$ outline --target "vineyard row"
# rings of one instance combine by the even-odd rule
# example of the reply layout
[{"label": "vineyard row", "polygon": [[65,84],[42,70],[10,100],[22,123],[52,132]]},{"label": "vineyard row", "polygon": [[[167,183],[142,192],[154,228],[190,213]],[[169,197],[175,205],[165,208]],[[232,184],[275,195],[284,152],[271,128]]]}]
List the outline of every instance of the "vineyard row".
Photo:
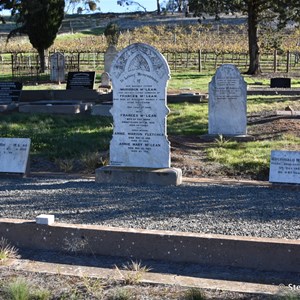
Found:
[{"label": "vineyard row", "polygon": [[[168,62],[171,71],[179,72],[182,71],[187,72],[191,71],[202,72],[208,72],[216,70],[221,65],[227,63],[234,64],[239,68],[241,72],[245,72],[248,66],[249,58],[247,53],[226,53],[217,54],[213,52],[201,51],[195,52],[167,52],[163,54]],[[0,54],[0,66],[2,75],[12,76],[14,79],[23,80],[32,79],[36,80],[42,79],[39,68],[39,59],[37,53],[21,53],[17,54]],[[298,52],[278,53],[274,51],[269,53],[264,53],[261,58],[261,68],[263,73],[278,72],[295,73],[300,72],[300,56]],[[95,71],[100,75],[104,69],[104,52],[99,53],[65,53],[66,74],[69,71]],[[49,67],[47,73],[43,74],[43,78],[49,76]]]}]

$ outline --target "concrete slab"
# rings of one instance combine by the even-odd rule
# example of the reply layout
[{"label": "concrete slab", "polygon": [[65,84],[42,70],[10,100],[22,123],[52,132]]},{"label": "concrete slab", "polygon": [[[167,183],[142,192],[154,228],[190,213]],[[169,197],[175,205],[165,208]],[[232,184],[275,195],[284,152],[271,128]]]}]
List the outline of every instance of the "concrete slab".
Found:
[{"label": "concrete slab", "polygon": [[222,136],[222,138],[226,140],[241,141],[254,141],[255,139],[253,136],[249,135],[234,135],[224,134],[220,135],[214,134],[206,134],[200,136],[201,140],[206,141],[211,141],[220,140],[220,136]]},{"label": "concrete slab", "polygon": [[37,105],[33,104],[25,104],[27,105],[23,105],[19,106],[19,112],[24,113],[35,113],[56,114],[77,114],[81,112],[81,106],[80,104],[74,105],[58,105],[48,104],[44,105],[38,104]]},{"label": "concrete slab", "polygon": [[110,110],[112,108],[112,104],[107,104],[109,105],[103,104],[98,104],[100,105],[95,105],[93,106],[91,111],[91,115],[95,115],[104,116],[112,117],[112,113],[111,115]]},{"label": "concrete slab", "polygon": [[180,185],[182,182],[182,173],[181,169],[173,168],[154,169],[146,168],[120,167],[107,166],[95,170],[95,178],[96,182],[101,183],[123,184],[136,185],[140,184],[153,185]]},{"label": "concrete slab", "polygon": [[[274,285],[237,281],[221,280],[206,278],[199,278],[188,276],[180,276],[172,274],[164,274],[152,272],[144,272],[141,277],[139,283],[170,285],[211,290],[228,291],[249,294],[247,293],[256,294],[260,294],[269,295],[280,294],[284,291],[282,285]],[[122,281],[129,275],[130,271],[123,270],[119,271],[112,269],[98,267],[82,266],[57,263],[34,261],[19,259],[10,262],[9,266],[10,270],[20,270],[28,272],[52,274],[59,274],[61,276],[72,276],[88,278],[97,278],[105,279],[109,278],[118,281]],[[283,287],[287,290],[288,290],[288,287]]]},{"label": "concrete slab", "polygon": [[4,112],[9,111],[16,110],[18,106],[16,105],[18,104],[12,103],[8,104],[1,104],[0,107],[0,112]]},{"label": "concrete slab", "polygon": [[300,116],[300,111],[289,111],[283,110],[285,111],[276,111],[276,115],[281,116]]},{"label": "concrete slab", "polygon": [[223,266],[254,269],[255,270],[286,272],[300,272],[300,240],[261,238],[190,233],[156,230],[149,230],[121,228],[103,226],[55,223],[49,226],[39,225],[35,221],[12,219],[0,219],[0,236],[6,239],[13,245],[21,249],[47,250],[52,251],[73,252],[97,255],[125,257],[131,259],[144,260],[148,259],[179,262],[196,263],[212,266]]}]

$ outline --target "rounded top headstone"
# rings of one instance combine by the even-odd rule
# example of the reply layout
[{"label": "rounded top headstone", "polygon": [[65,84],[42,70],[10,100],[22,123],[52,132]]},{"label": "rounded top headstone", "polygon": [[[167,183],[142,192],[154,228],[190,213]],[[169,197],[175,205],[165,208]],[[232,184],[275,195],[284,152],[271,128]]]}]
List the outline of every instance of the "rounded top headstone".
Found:
[{"label": "rounded top headstone", "polygon": [[132,73],[139,72],[150,73],[154,75],[158,79],[167,81],[170,77],[170,70],[166,60],[162,54],[158,50],[151,46],[143,43],[134,43],[123,49],[115,58],[112,64],[110,72],[111,76],[117,79],[121,79],[122,75]]}]

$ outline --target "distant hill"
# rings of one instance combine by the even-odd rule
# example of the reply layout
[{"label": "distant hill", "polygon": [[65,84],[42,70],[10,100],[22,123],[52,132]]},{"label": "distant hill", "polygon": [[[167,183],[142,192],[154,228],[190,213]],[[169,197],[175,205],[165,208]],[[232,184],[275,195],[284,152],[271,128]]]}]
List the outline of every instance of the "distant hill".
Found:
[{"label": "distant hill", "polygon": [[[177,13],[158,16],[155,12],[145,13],[137,12],[135,13],[124,13],[120,14],[116,13],[107,13],[85,14],[78,14],[66,15],[62,23],[59,33],[78,32],[100,28],[104,28],[111,22],[117,23],[122,30],[132,29],[141,26],[170,25],[178,25],[182,24],[186,25],[191,24],[198,24],[198,18],[190,17],[186,17],[181,13]],[[12,29],[16,28],[16,24],[9,17],[5,17],[7,24],[0,24],[0,35],[7,35]],[[227,16],[217,22],[220,24],[240,24],[245,22],[246,18],[240,17],[238,18],[233,16],[229,17]],[[202,23],[214,22],[213,17],[209,17]]]}]

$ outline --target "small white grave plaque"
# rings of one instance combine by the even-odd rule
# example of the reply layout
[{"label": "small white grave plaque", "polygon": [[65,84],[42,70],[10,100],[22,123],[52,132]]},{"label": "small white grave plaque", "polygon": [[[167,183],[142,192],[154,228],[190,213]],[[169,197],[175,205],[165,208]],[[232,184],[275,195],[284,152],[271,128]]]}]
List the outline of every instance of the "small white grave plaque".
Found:
[{"label": "small white grave plaque", "polygon": [[0,138],[0,172],[7,173],[26,173],[27,166],[30,147],[30,139],[26,138]]},{"label": "small white grave plaque", "polygon": [[277,151],[273,150],[271,152],[270,167],[269,182],[286,183],[295,183],[300,184],[300,151]]},{"label": "small white grave plaque", "polygon": [[247,91],[246,84],[238,69],[233,65],[229,64],[225,64],[218,68],[215,75],[209,85],[209,134],[220,135],[222,134],[227,135],[247,135]]},{"label": "small white grave plaque", "polygon": [[137,43],[129,46],[121,51],[113,62],[110,73],[113,87],[113,106],[111,110],[114,120],[114,126],[113,137],[110,144],[110,166],[157,168],[170,168],[170,145],[166,135],[166,117],[169,111],[166,104],[166,88],[170,73],[168,65],[161,53],[151,46],[141,43]]}]

